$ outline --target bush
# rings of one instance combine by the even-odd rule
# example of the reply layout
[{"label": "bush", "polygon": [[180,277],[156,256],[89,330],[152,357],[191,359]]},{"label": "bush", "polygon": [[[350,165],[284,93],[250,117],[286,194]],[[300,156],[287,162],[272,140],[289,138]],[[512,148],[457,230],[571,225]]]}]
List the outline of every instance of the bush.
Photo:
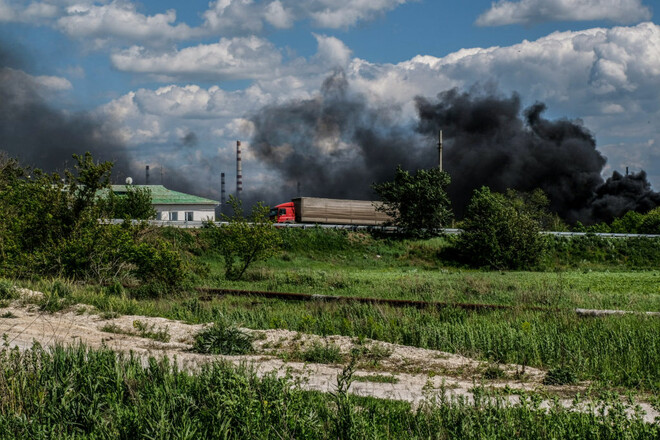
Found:
[{"label": "bush", "polygon": [[225,265],[225,275],[227,279],[234,280],[240,279],[251,264],[256,261],[264,260],[278,254],[281,250],[282,240],[280,234],[273,226],[267,215],[270,209],[259,202],[253,206],[249,219],[244,217],[241,202],[231,195],[228,202],[234,210],[234,216],[222,216],[229,223],[219,228],[212,223],[208,223],[205,234],[209,242],[222,253]]},{"label": "bush", "polygon": [[0,300],[9,300],[14,299],[18,297],[18,293],[14,285],[10,280],[0,279]]},{"label": "bush", "polygon": [[342,362],[343,359],[341,353],[340,348],[336,345],[332,343],[322,344],[315,341],[311,347],[301,352],[301,357],[305,362],[320,363],[326,363],[326,364]]},{"label": "bush", "polygon": [[510,193],[507,197],[498,193],[492,193],[489,188],[483,187],[475,192],[467,209],[467,213],[462,226],[463,232],[457,240],[457,249],[462,258],[468,263],[477,267],[489,267],[495,269],[518,269],[531,268],[537,265],[543,255],[545,247],[545,238],[540,235],[540,224],[535,215],[523,200]]},{"label": "bush", "polygon": [[235,355],[240,355],[249,353],[253,351],[252,343],[253,337],[222,319],[215,321],[211,327],[201,331],[195,335],[195,341],[192,350],[199,353],[210,354]]},{"label": "bush", "polygon": [[573,384],[577,383],[577,377],[573,371],[569,368],[564,366],[560,366],[551,370],[547,372],[543,380],[543,384],[548,385],[562,385]]},{"label": "bush", "polygon": [[428,236],[435,235],[437,229],[445,227],[451,222],[452,216],[449,197],[445,191],[451,180],[449,174],[437,168],[425,170],[421,168],[413,175],[398,166],[393,181],[372,185],[372,187],[379,196],[383,203],[378,210],[387,214],[393,218],[393,224],[406,230],[410,233],[417,236]]}]

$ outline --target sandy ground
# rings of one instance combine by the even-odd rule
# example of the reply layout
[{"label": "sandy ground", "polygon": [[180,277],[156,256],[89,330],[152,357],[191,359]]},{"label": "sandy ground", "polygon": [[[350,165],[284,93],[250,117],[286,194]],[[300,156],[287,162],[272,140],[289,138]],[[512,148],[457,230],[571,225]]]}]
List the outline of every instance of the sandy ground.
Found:
[{"label": "sandy ground", "polygon": [[[123,315],[109,320],[93,313],[93,307],[78,305],[61,312],[51,314],[40,312],[37,306],[16,301],[0,311],[0,333],[12,347],[27,349],[36,341],[43,346],[82,344],[91,347],[107,347],[120,352],[132,352],[146,359],[151,356],[175,358],[180,367],[193,371],[203,364],[222,358],[235,364],[249,364],[260,374],[275,373],[282,376],[289,373],[305,389],[327,392],[336,390],[337,376],[344,366],[339,364],[302,363],[299,353],[316,344],[335,344],[347,355],[353,347],[361,347],[366,354],[358,364],[350,391],[358,395],[407,401],[417,404],[436,395],[442,390],[450,396],[463,396],[470,400],[474,386],[506,390],[512,403],[517,401],[516,391],[541,392],[560,397],[558,402],[570,408],[575,393],[585,391],[587,384],[572,386],[542,386],[544,371],[528,367],[524,371],[520,365],[490,365],[463,356],[437,351],[340,336],[323,337],[284,330],[244,330],[254,334],[255,353],[247,356],[224,356],[204,355],[191,352],[194,335],[204,327],[161,318]],[[154,332],[164,332],[171,336],[168,343],[138,336],[135,326],[136,321]],[[647,403],[640,403],[648,422],[660,422],[660,413]],[[497,379],[487,379],[494,368],[500,371]],[[379,381],[383,376],[396,378],[390,383]],[[23,296],[34,296],[40,293],[23,290]]]}]

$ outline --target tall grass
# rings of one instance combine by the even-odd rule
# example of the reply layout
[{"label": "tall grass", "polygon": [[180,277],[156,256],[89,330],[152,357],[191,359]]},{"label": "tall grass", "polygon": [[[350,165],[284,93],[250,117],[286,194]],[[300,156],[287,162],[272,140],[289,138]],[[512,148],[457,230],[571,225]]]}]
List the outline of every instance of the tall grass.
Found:
[{"label": "tall grass", "polygon": [[610,410],[577,412],[556,406],[549,410],[539,409],[540,400],[523,396],[520,404],[508,405],[500,398],[487,398],[477,393],[476,401],[450,400],[442,395],[414,410],[408,403],[355,397],[345,393],[350,383],[350,372],[339,378],[340,389],[333,395],[301,391],[289,378],[276,378],[273,374],[259,379],[251,370],[218,363],[206,366],[194,376],[179,370],[166,360],[144,362],[134,357],[117,355],[109,350],[91,350],[81,347],[46,351],[36,346],[24,353],[14,350],[2,350],[0,358],[0,437],[16,439],[54,438],[71,439],[113,438],[122,439],[149,438],[185,439],[213,438],[224,439],[345,439],[434,438],[499,439],[522,438],[638,439],[657,438],[660,434],[660,425],[643,423],[639,413],[625,414],[627,406],[617,401],[602,402]]},{"label": "tall grass", "polygon": [[229,320],[251,328],[265,329],[280,328],[322,335],[340,334],[456,353],[496,362],[524,364],[549,369],[562,366],[571,369],[580,380],[592,380],[608,385],[660,392],[660,321],[657,317],[634,316],[616,316],[601,318],[582,318],[570,313],[553,314],[536,312],[506,311],[472,312],[456,309],[437,309],[395,308],[355,304],[301,303],[245,298],[229,298],[197,311],[197,318],[190,310],[191,303],[171,309],[172,317],[192,320],[209,318],[214,314],[220,314]]}]

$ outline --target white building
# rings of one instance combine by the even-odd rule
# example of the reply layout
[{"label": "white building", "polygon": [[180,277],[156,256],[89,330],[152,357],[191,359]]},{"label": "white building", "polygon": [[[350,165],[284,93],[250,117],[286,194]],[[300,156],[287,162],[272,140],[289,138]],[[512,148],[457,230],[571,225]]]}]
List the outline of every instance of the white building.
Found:
[{"label": "white building", "polygon": [[[151,191],[152,204],[157,212],[156,220],[177,221],[198,221],[215,220],[215,207],[219,205],[218,201],[207,199],[192,195],[170,190],[161,185],[130,185],[134,188],[145,188]],[[126,193],[126,189],[127,185],[112,185],[111,188],[114,194],[120,196]]]}]

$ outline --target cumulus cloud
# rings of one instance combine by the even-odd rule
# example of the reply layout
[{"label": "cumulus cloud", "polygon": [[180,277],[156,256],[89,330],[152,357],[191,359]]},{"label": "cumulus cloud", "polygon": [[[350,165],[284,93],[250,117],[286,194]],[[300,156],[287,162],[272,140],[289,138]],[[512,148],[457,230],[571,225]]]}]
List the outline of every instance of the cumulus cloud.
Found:
[{"label": "cumulus cloud", "polygon": [[169,52],[161,53],[137,46],[111,55],[111,61],[114,67],[122,71],[147,74],[162,82],[168,82],[174,80],[190,80],[205,79],[219,81],[235,79],[270,80],[292,75],[303,77],[312,74],[327,73],[329,69],[344,68],[350,63],[351,51],[343,42],[336,38],[322,35],[314,35],[318,45],[317,53],[308,60],[303,58],[294,59],[287,63],[283,63],[283,56],[277,48],[267,40],[255,36],[245,37],[224,38],[213,44],[203,44]]},{"label": "cumulus cloud", "polygon": [[521,0],[517,1],[499,0],[497,3],[493,2],[491,8],[478,17],[476,24],[480,26],[498,26],[514,24],[531,24],[549,21],[568,21],[607,20],[617,23],[627,24],[651,19],[651,12],[649,8],[643,5],[640,0]]},{"label": "cumulus cloud", "polygon": [[182,23],[176,24],[176,11],[171,9],[165,12],[149,16],[139,13],[135,4],[123,1],[113,1],[112,3],[99,5],[92,3],[87,4],[83,3],[72,5],[65,9],[65,15],[59,18],[55,26],[71,37],[94,40],[97,46],[103,46],[108,40],[130,41],[148,41],[159,44],[188,39],[197,36],[199,32]]},{"label": "cumulus cloud", "polygon": [[18,22],[50,25],[69,36],[80,40],[97,48],[103,48],[113,44],[131,44],[143,46],[163,46],[171,43],[209,37],[242,37],[261,34],[267,25],[280,29],[291,28],[297,21],[310,20],[318,27],[335,29],[355,26],[358,22],[372,19],[411,0],[261,0],[218,0],[210,2],[207,9],[200,14],[202,21],[198,26],[177,22],[177,14],[173,8],[150,16],[139,10],[138,3],[132,0],[47,0],[27,2],[16,0],[0,0],[0,22]]},{"label": "cumulus cloud", "polygon": [[273,69],[277,69],[281,63],[282,56],[275,46],[267,40],[253,36],[251,37],[222,38],[218,43],[198,45],[166,53],[153,53],[141,46],[134,46],[126,50],[111,55],[111,61],[114,67],[122,71],[151,74],[167,79],[187,78],[220,80],[237,79],[253,79],[260,78],[274,74]]},{"label": "cumulus cloud", "polygon": [[0,22],[16,22],[40,24],[56,17],[60,11],[58,5],[47,2],[32,2],[28,4],[24,2],[18,2],[10,0],[0,0]]},{"label": "cumulus cloud", "polygon": [[265,21],[277,28],[287,28],[292,27],[295,21],[311,19],[316,26],[333,29],[350,27],[355,25],[360,21],[370,20],[405,3],[410,0],[279,0],[255,2],[251,0],[218,0],[211,3],[209,8],[203,15],[205,21],[202,27],[214,31],[233,32],[242,31],[257,32],[261,31]]}]

